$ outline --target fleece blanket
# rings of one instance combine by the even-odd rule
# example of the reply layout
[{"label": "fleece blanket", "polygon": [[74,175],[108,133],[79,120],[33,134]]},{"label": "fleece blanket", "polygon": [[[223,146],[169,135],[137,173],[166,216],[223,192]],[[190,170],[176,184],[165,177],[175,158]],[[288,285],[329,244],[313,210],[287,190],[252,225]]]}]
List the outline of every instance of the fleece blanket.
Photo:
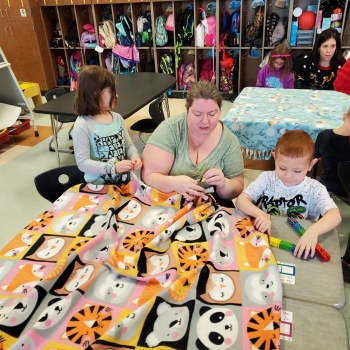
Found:
[{"label": "fleece blanket", "polygon": [[279,349],[282,288],[277,265],[265,235],[253,230],[251,220],[234,210],[218,206],[212,198],[188,203],[177,193],[165,194],[147,186],[132,174],[131,178],[119,186],[82,184],[70,188],[46,211],[28,225],[0,251],[0,349],[46,350],[93,349],[105,350],[124,349],[262,349]]}]

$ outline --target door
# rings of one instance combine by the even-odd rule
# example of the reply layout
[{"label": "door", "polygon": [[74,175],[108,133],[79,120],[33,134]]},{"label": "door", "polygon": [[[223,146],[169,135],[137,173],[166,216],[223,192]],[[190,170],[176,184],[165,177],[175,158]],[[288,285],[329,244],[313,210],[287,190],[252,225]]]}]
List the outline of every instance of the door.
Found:
[{"label": "door", "polygon": [[9,16],[8,21],[15,22],[30,22],[32,21],[28,0],[8,0],[8,3],[9,7],[7,8],[8,18]]},{"label": "door", "polygon": [[5,55],[8,62],[12,64],[12,62],[15,58],[14,52],[15,54],[15,52],[13,44],[13,40],[11,35],[9,23],[7,22],[1,22],[0,20],[0,46],[2,49]]},{"label": "door", "polygon": [[[8,23],[11,39],[7,41],[12,45],[12,50],[8,50],[9,54],[11,51],[15,53],[15,58],[12,54],[12,61],[9,60],[15,75],[18,81],[34,82],[39,84],[42,90],[46,86],[40,54],[34,29],[32,23],[26,22],[11,22],[13,23]],[[18,53],[18,47],[21,47],[21,54]]]}]

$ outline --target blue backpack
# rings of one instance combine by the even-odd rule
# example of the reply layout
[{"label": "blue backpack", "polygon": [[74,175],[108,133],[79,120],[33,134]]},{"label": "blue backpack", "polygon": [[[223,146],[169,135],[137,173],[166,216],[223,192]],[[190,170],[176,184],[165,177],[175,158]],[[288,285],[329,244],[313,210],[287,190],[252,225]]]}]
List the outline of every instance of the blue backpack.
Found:
[{"label": "blue backpack", "polygon": [[157,46],[164,46],[167,44],[168,40],[168,36],[167,32],[165,28],[165,17],[163,16],[159,16],[156,20],[156,30],[155,41]]},{"label": "blue backpack", "polygon": [[224,42],[225,46],[230,47],[240,44],[236,41],[239,37],[240,15],[240,11],[239,9],[230,15],[225,11],[223,11],[222,24],[222,29],[223,33],[220,36],[220,42]]}]

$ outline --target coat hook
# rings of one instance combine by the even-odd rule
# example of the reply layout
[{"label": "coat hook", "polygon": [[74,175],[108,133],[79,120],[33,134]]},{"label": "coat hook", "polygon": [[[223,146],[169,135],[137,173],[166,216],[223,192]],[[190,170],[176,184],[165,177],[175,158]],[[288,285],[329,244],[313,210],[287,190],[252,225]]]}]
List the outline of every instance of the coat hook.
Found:
[{"label": "coat hook", "polygon": [[86,10],[85,9],[82,13],[82,17],[85,17]]},{"label": "coat hook", "polygon": [[198,59],[202,59],[203,57],[203,53],[201,53],[199,57],[198,58]]},{"label": "coat hook", "polygon": [[242,57],[242,59],[245,59],[246,55],[247,57],[247,53],[246,51]]},{"label": "coat hook", "polygon": [[226,8],[226,6],[223,6],[222,9],[223,12]]},{"label": "coat hook", "polygon": [[181,5],[177,11],[178,13],[182,12],[182,7]]},{"label": "coat hook", "polygon": [[141,60],[145,55],[145,52],[143,52],[140,57]]},{"label": "coat hook", "polygon": [[246,11],[247,10],[247,6],[245,5],[243,9],[243,11]]}]

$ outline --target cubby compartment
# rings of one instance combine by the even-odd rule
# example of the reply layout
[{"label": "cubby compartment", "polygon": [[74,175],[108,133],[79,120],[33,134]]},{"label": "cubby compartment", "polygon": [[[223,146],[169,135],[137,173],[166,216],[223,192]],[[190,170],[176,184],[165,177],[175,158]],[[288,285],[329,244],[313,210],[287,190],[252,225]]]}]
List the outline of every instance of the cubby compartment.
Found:
[{"label": "cubby compartment", "polygon": [[[173,4],[174,4],[173,9],[175,28],[175,45],[176,47],[176,42],[178,39],[178,25],[180,21],[181,16],[183,12],[190,4],[193,5],[193,2],[189,1],[174,1]],[[190,45],[183,45],[182,48],[187,48],[194,47],[195,43],[195,34],[194,34],[192,39],[191,37]],[[195,23],[194,25],[194,32],[195,30]]]},{"label": "cubby compartment", "polygon": [[[45,34],[48,45],[51,48],[63,47],[62,32],[58,17],[57,7],[53,6],[47,6],[42,8],[42,16],[43,20],[45,23]],[[54,38],[59,38],[60,35],[61,37],[61,41],[58,40],[54,40]]]},{"label": "cubby compartment", "polygon": [[242,49],[240,55],[239,59],[240,67],[240,85],[242,90],[242,87],[249,87],[255,86],[258,73],[260,69],[259,64],[260,66],[261,60],[262,59],[257,59],[249,57],[249,49]]},{"label": "cubby compartment", "polygon": [[94,25],[94,20],[92,10],[92,6],[90,5],[82,5],[78,6],[75,6],[75,11],[77,24],[79,39],[81,39],[82,33],[86,30],[82,27],[86,24],[90,24]]},{"label": "cubby compartment", "polygon": [[178,87],[181,91],[185,89],[184,85],[189,85],[197,80],[197,76],[196,55],[196,51],[192,49],[182,49],[179,56],[178,69],[177,73],[178,83]]},{"label": "cubby compartment", "polygon": [[55,82],[57,86],[68,86],[69,84],[69,56],[68,56],[66,51],[62,48],[60,49],[51,49],[50,52],[50,58],[52,65],[52,69]]},{"label": "cubby compartment", "polygon": [[265,29],[265,35],[264,42],[266,47],[273,47],[281,43],[286,39],[287,39],[288,33],[289,14],[290,6],[288,1],[280,0],[267,0],[266,5],[266,9],[264,17]]},{"label": "cubby compartment", "polygon": [[[173,11],[172,13],[173,7],[172,3],[166,2],[157,2],[153,4],[152,13],[153,15],[154,13],[154,39],[157,31],[157,21],[158,17],[163,16],[164,20],[164,27],[166,27],[167,20],[170,13],[173,17],[174,16]],[[158,48],[156,49],[161,48],[167,48],[165,49],[173,48],[175,42],[174,31],[172,31],[166,30],[167,34],[167,42],[162,46],[157,45],[156,41],[155,44]],[[174,26],[176,26],[176,24],[174,21]]]},{"label": "cubby compartment", "polygon": [[75,20],[75,15],[74,6],[59,6],[61,7],[57,7],[59,20],[62,36],[63,43],[64,47],[68,47],[68,46],[65,40],[67,34],[71,25],[74,25],[73,21]]},{"label": "cubby compartment", "polygon": [[[263,46],[264,38],[265,11],[265,6],[258,6],[254,7],[256,3],[252,0],[246,0],[241,6],[241,34],[241,46],[246,47],[257,47],[259,48]],[[261,24],[258,29],[256,34],[254,34],[256,30],[254,24],[255,18],[258,18]],[[251,40],[250,38],[255,38]]]},{"label": "cubby compartment", "polygon": [[214,61],[211,55],[212,51],[211,49],[202,49],[200,50],[196,50],[195,66],[197,67],[196,74],[196,79],[197,81],[201,79],[201,74],[203,70],[203,77],[205,77],[206,78],[202,80],[211,80],[214,75],[215,82],[216,78],[216,60],[214,55]]},{"label": "cubby compartment", "polygon": [[[217,26],[219,26],[219,39],[217,39],[219,46],[223,42],[224,46],[228,48],[236,47],[240,47],[241,31],[241,8],[238,1],[220,0],[218,3],[219,8],[218,15]],[[226,24],[224,28],[223,17],[227,17],[226,18],[225,22]]]}]

